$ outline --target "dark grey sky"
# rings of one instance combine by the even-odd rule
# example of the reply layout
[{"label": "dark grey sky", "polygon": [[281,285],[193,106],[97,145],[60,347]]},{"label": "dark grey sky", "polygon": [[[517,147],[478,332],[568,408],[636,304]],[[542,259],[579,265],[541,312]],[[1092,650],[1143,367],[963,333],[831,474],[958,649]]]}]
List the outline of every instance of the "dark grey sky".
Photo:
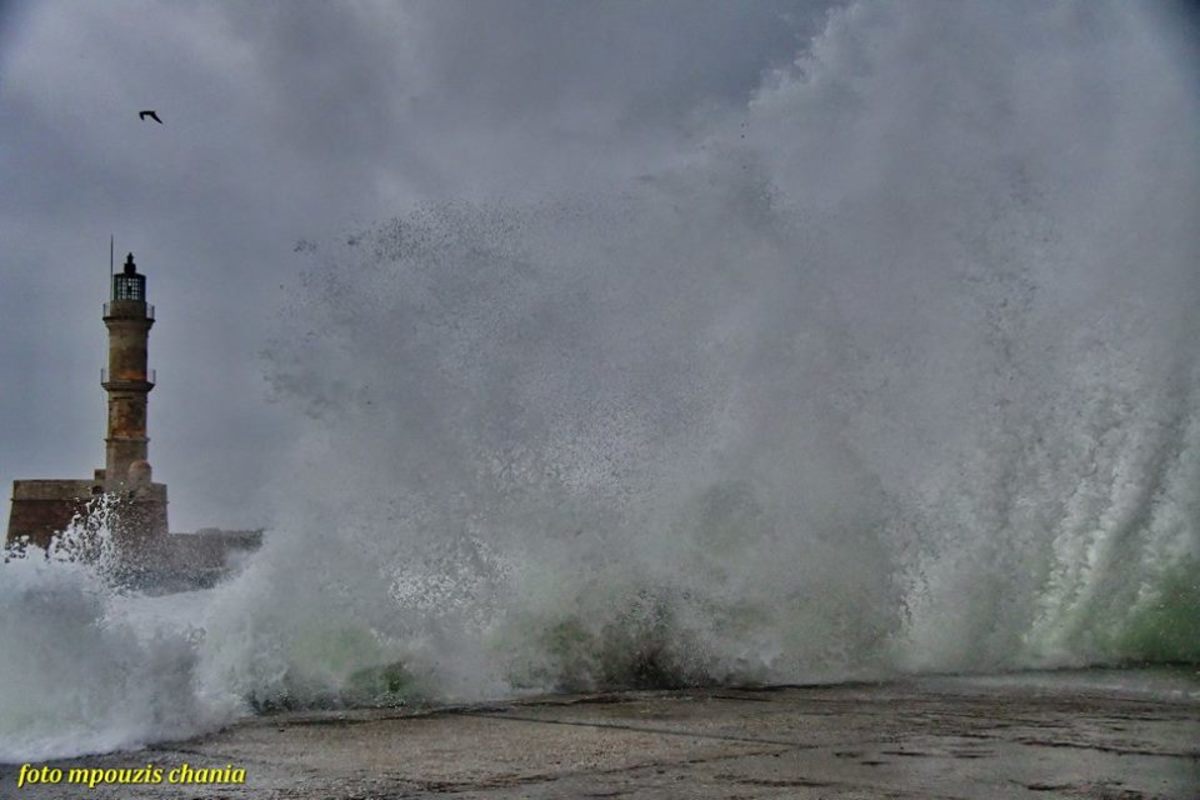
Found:
[{"label": "dark grey sky", "polygon": [[[170,484],[174,529],[268,524],[255,496],[298,424],[285,408],[269,403],[259,355],[285,289],[308,264],[293,252],[298,239],[321,241],[426,202],[448,199],[512,199],[614,187],[669,167],[723,125],[734,124],[767,75],[789,65],[823,23],[826,4],[809,2],[482,3],[166,2],[51,2],[6,5],[0,16],[0,343],[0,486],[20,477],[86,477],[103,459],[104,395],[98,384],[106,344],[99,311],[107,290],[108,236],[115,233],[118,256],[134,251],[159,313],[150,351],[160,382],[151,397],[151,458],[157,478]],[[165,125],[137,121],[137,110],[157,108]]]}]

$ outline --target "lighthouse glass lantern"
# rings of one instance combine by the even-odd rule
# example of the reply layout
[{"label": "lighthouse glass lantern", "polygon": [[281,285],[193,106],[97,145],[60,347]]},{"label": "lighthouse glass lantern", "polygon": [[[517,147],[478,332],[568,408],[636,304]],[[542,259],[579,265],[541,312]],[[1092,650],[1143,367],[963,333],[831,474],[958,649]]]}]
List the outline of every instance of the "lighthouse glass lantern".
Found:
[{"label": "lighthouse glass lantern", "polygon": [[131,253],[125,262],[123,272],[113,276],[112,300],[127,300],[145,302],[145,276],[137,274]]}]

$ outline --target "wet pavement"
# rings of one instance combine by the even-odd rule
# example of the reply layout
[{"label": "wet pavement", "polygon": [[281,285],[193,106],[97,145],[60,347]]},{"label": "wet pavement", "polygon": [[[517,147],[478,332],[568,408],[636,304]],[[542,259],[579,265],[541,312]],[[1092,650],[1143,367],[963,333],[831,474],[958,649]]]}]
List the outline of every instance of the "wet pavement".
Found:
[{"label": "wet pavement", "polygon": [[725,689],[543,697],[497,704],[417,711],[396,709],[276,715],[251,719],[223,731],[186,742],[55,763],[57,768],[208,767],[245,768],[244,785],[41,786],[16,790],[16,768],[0,766],[0,798],[415,798],[451,795],[457,798],[858,798],[1071,798],[1195,800],[1200,797],[1200,691],[1157,697],[1097,687],[962,679],[925,679],[879,684],[739,690]]}]

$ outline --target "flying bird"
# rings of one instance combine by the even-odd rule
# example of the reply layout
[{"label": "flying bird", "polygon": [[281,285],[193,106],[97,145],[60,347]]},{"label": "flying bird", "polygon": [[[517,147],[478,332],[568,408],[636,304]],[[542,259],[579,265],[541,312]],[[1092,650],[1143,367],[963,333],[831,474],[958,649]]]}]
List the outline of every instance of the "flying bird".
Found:
[{"label": "flying bird", "polygon": [[148,117],[160,124],[163,124],[162,120],[157,116],[156,110],[144,110],[139,112],[139,120],[143,121]]}]

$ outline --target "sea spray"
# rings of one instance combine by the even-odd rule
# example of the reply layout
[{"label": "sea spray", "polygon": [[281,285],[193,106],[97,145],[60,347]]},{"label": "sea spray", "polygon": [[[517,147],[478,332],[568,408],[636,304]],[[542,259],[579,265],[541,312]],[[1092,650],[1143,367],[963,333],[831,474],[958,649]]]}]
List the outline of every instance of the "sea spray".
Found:
[{"label": "sea spray", "polygon": [[90,503],[90,513],[80,514],[46,552],[35,546],[9,550],[0,569],[0,601],[7,611],[0,618],[0,715],[0,762],[14,762],[104,751],[185,735],[228,719],[240,710],[240,701],[228,706],[200,701],[192,684],[204,604],[195,593],[150,599],[124,589],[108,523],[113,504],[104,496]]},{"label": "sea spray", "polygon": [[[896,669],[979,670],[1118,662],[1150,653],[1130,634],[1198,546],[1195,506],[1197,371],[1195,356],[1198,239],[1178,215],[1197,206],[1197,165],[1180,131],[1197,129],[1195,96],[1146,16],[1114,8],[1067,4],[1026,14],[976,3],[946,10],[858,4],[832,15],[828,29],[789,71],[764,84],[734,137],[716,129],[702,149],[617,196],[588,194],[531,204],[448,204],[416,210],[317,248],[266,358],[276,394],[310,416],[312,433],[294,454],[306,510],[325,522],[295,521],[335,585],[356,586],[353,615],[378,633],[431,646],[430,680],[452,693],[502,684],[584,687],[635,682],[788,681],[880,674]],[[442,571],[445,625],[391,606],[364,587],[447,541],[484,542],[507,569],[468,559]],[[1181,153],[1175,164],[1143,157],[1153,129],[1155,146]]]}]

